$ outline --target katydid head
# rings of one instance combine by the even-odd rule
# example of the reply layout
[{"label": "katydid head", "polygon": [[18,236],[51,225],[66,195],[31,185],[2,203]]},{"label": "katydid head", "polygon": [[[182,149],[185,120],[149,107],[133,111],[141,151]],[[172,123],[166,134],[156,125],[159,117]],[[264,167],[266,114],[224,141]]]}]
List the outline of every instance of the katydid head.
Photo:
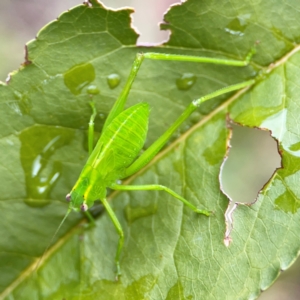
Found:
[{"label": "katydid head", "polygon": [[90,185],[90,179],[86,176],[80,176],[78,180],[70,193],[66,195],[66,199],[69,203],[69,208],[70,210],[81,211],[87,211],[90,205],[91,207],[93,202],[89,201],[88,200],[89,196],[89,192],[88,192]]},{"label": "katydid head", "polygon": [[69,203],[70,201],[69,208],[78,212],[79,211],[87,211],[89,207],[88,206],[85,201],[84,196],[82,193],[75,191],[77,190],[72,190],[71,193],[70,193],[66,195],[66,199]]},{"label": "katydid head", "polygon": [[94,203],[98,199],[103,199],[106,195],[106,190],[107,182],[104,180],[101,181],[99,178],[99,172],[94,168],[88,165],[86,165],[79,177],[71,192],[66,195],[66,199],[69,203],[69,209],[77,211],[87,211]]}]

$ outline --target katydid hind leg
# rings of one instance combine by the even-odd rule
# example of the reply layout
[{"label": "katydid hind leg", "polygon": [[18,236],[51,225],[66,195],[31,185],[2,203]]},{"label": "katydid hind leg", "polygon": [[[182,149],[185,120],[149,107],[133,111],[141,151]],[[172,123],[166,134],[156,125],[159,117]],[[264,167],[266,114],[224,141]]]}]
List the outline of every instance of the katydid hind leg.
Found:
[{"label": "katydid hind leg", "polygon": [[143,61],[145,58],[153,60],[159,60],[180,61],[200,63],[208,63],[213,64],[233,66],[242,67],[248,65],[252,57],[256,51],[254,46],[248,53],[244,60],[221,59],[215,58],[204,57],[189,55],[180,55],[176,54],[156,53],[152,52],[142,53],[137,53],[135,59],[132,65],[130,73],[123,89],[120,95],[114,104],[105,122],[103,129],[105,129],[118,114],[123,111],[131,88]]},{"label": "katydid hind leg", "polygon": [[[120,96],[114,104],[106,120],[102,130],[106,128],[116,116],[120,114],[124,109],[130,90],[140,68],[144,58],[155,60],[184,61],[188,62],[205,63],[218,64],[232,66],[238,66],[240,67],[248,65],[252,57],[256,53],[255,48],[252,48],[247,55],[244,61],[212,58],[195,56],[148,52],[144,54],[140,53],[137,54],[131,68],[130,74]],[[134,164],[134,166],[130,166],[129,170],[126,170],[126,174],[123,178],[127,177],[138,171],[140,169],[151,160],[164,145],[174,132],[181,124],[185,120],[189,117],[192,112],[199,106],[199,104],[195,105],[195,101],[202,102],[217,96],[218,95],[205,99],[203,97],[197,100],[193,101],[192,106],[190,105],[187,109],[173,125],[142,155]],[[90,102],[93,111],[89,123],[89,135],[88,142],[89,154],[90,156],[93,150],[94,130],[94,122],[96,115],[96,111],[94,103]],[[217,94],[220,95],[230,91],[240,89],[244,83],[230,86],[220,90],[222,93]],[[247,85],[253,84],[253,81],[246,82]]]}]

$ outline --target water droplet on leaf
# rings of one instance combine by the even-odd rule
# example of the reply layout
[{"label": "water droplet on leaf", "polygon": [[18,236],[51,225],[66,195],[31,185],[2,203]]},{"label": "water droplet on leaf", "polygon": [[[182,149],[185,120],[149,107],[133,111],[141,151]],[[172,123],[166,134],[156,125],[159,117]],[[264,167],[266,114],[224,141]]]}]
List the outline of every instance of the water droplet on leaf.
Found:
[{"label": "water droplet on leaf", "polygon": [[99,118],[103,120],[104,118],[105,120],[106,115],[103,113],[99,113]]},{"label": "water droplet on leaf", "polygon": [[68,71],[64,74],[64,82],[65,84],[74,95],[78,95],[80,94],[82,89],[93,81],[94,81],[95,77],[95,72],[94,68],[91,63],[88,63],[79,65],[73,67]]},{"label": "water droplet on leaf", "polygon": [[96,85],[92,85],[88,86],[86,90],[88,94],[92,95],[96,95],[100,93],[100,91],[97,87]]},{"label": "water droplet on leaf", "polygon": [[243,36],[244,34],[244,32],[248,24],[248,19],[252,16],[249,14],[244,14],[246,15],[242,15],[235,18],[231,21],[228,24],[225,28],[224,30],[228,33],[232,35],[239,36]]},{"label": "water droplet on leaf", "polygon": [[22,145],[21,148],[21,163],[25,174],[26,190],[26,197],[24,201],[28,206],[41,207],[50,203],[50,193],[61,175],[62,169],[62,161],[52,160],[56,150],[71,142],[72,137],[69,130],[65,130],[56,128],[49,129],[48,127],[36,126],[22,132],[19,137]]},{"label": "water droplet on leaf", "polygon": [[184,73],[181,77],[176,80],[176,84],[178,89],[181,90],[189,90],[195,83],[197,78],[194,74],[190,73]]},{"label": "water droplet on leaf", "polygon": [[148,205],[143,207],[141,206],[133,206],[129,204],[127,205],[126,206],[124,210],[125,214],[125,217],[128,223],[131,224],[135,221],[141,218],[145,218],[152,215],[156,213],[157,209],[157,204],[155,203],[151,203]]},{"label": "water droplet on leaf", "polygon": [[110,88],[113,89],[117,87],[119,85],[120,81],[120,76],[118,74],[114,73],[107,76],[107,82]]}]

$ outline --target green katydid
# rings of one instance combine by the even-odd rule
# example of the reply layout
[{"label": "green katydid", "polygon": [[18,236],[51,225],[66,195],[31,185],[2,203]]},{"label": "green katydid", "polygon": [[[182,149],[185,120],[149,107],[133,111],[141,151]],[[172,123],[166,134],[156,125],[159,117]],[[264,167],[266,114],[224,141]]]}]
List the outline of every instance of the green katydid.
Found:
[{"label": "green katydid", "polygon": [[169,129],[161,136],[145,151],[140,156],[139,154],[145,142],[148,129],[149,107],[148,103],[139,103],[124,110],[125,104],[132,85],[140,67],[144,59],[183,61],[219,64],[234,66],[247,66],[255,50],[251,50],[244,61],[220,59],[193,56],[158,53],[151,53],[137,54],[131,69],[128,79],[120,96],[113,106],[106,120],[100,137],[94,149],[93,149],[93,142],[94,120],[96,115],[96,111],[93,103],[91,103],[93,113],[90,119],[89,128],[89,157],[78,179],[71,192],[66,196],[66,200],[70,202],[68,210],[62,224],[71,210],[86,212],[93,205],[95,200],[100,200],[106,209],[116,229],[119,236],[119,241],[115,257],[115,261],[117,269],[117,276],[121,274],[120,267],[120,257],[124,241],[124,236],[122,228],[115,214],[106,199],[107,188],[114,190],[126,191],[135,190],[161,190],[169,193],[195,212],[207,216],[211,215],[210,211],[198,208],[188,201],[167,187],[160,185],[144,185],[138,186],[117,184],[118,180],[126,178],[137,172],[153,159],[180,125],[204,102],[214,97],[252,85],[255,80],[250,80],[223,88],[193,101],[189,105]]}]

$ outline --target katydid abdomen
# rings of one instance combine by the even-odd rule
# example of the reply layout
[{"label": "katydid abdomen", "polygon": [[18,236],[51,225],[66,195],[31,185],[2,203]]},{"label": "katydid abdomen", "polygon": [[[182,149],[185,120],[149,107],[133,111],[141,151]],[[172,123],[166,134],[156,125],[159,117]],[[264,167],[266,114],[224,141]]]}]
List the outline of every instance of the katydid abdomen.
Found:
[{"label": "katydid abdomen", "polygon": [[[99,166],[99,159],[106,158],[110,151],[113,151],[114,161],[113,172],[118,172],[129,166],[136,158],[144,145],[148,129],[149,111],[149,103],[139,103],[129,108],[118,115],[105,129],[98,143],[104,145],[101,152],[91,164],[95,167]],[[119,179],[118,176],[114,179]],[[89,164],[90,159],[88,161]]]}]

